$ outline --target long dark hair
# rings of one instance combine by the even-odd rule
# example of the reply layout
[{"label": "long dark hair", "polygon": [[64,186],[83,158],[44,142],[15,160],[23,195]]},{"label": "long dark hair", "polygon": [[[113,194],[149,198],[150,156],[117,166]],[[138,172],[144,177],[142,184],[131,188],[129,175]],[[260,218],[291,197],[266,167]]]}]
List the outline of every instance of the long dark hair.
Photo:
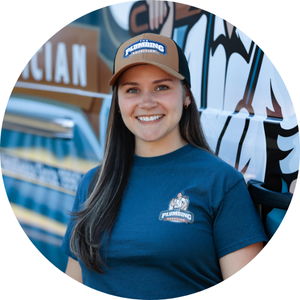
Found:
[{"label": "long dark hair", "polygon": [[[105,149],[102,165],[98,168],[90,184],[88,193],[88,197],[82,210],[72,214],[75,219],[75,223],[70,243],[71,250],[89,269],[102,274],[107,264],[100,255],[100,249],[106,239],[108,244],[114,224],[116,220],[125,188],[129,179],[134,158],[135,138],[125,125],[119,112],[118,97],[118,82],[113,89],[113,95],[107,129]],[[188,84],[183,81],[183,96],[189,94],[191,102],[188,108],[183,110],[182,116],[179,124],[181,135],[186,142],[207,151],[211,152],[200,125],[199,113],[192,93]]]}]

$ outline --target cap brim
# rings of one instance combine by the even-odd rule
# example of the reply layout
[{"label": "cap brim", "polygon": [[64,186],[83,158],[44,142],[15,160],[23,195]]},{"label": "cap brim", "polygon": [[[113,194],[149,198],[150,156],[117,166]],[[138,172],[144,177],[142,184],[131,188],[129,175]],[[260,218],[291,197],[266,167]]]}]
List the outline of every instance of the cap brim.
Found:
[{"label": "cap brim", "polygon": [[162,64],[157,63],[153,62],[141,61],[139,62],[135,62],[131,64],[129,64],[122,68],[116,73],[113,75],[109,81],[109,85],[112,86],[114,86],[116,81],[120,76],[120,75],[128,69],[135,66],[140,65],[146,64],[153,65],[161,69],[167,73],[181,80],[185,79],[186,78],[173,69]]}]

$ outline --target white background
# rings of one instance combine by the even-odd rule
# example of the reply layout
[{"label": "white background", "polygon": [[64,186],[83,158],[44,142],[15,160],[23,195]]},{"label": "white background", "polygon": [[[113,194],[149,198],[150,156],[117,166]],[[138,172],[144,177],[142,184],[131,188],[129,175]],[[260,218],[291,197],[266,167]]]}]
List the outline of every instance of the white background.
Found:
[{"label": "white background", "polygon": [[[0,90],[1,96],[0,111],[1,125],[5,108],[14,84],[27,63],[35,52],[53,35],[59,30],[75,19],[96,9],[123,1],[102,1],[55,0],[49,1],[27,0],[16,0],[12,1],[2,1],[0,5],[1,16],[0,21],[1,26],[0,67]],[[300,68],[299,33],[300,28],[298,4],[296,0],[253,0],[249,1],[233,0],[210,0],[186,1],[182,0],[177,2],[193,5],[211,12],[228,21],[244,32],[249,37],[265,52],[277,69],[288,89],[299,119],[300,108],[299,103],[299,72]],[[300,218],[300,189],[297,185],[291,206],[280,228],[265,249],[247,266],[231,278],[212,288],[187,298],[216,299],[299,299],[300,269],[300,260],[299,256],[300,246],[299,238]],[[9,299],[81,299],[89,297],[104,297],[100,293],[79,284],[65,275],[48,262],[32,244],[22,230],[11,209],[5,193],[2,180],[0,180],[1,199],[0,204],[0,229],[1,236],[0,257],[1,281],[0,298]],[[108,299],[114,297],[105,295]]]}]

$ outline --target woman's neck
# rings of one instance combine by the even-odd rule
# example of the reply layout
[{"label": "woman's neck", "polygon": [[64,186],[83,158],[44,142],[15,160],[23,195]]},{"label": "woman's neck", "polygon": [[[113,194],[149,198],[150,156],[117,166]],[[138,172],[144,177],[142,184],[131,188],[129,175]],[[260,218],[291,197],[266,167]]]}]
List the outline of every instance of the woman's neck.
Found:
[{"label": "woman's neck", "polygon": [[166,142],[160,143],[160,141],[148,142],[136,141],[135,148],[135,153],[137,156],[144,157],[154,157],[164,155],[170,153],[179,149],[188,144],[183,138],[181,138],[175,142],[173,141],[169,143],[164,143]]}]

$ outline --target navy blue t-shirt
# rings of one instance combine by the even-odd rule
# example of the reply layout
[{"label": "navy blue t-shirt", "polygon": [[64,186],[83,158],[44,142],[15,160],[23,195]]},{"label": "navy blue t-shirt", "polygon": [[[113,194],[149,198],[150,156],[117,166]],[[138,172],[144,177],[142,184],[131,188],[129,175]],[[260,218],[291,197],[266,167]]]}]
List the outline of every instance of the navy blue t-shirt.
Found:
[{"label": "navy blue t-shirt", "polygon": [[[132,172],[124,194],[120,210],[112,234],[107,253],[107,264],[109,268],[103,275],[90,271],[79,261],[82,271],[83,284],[109,294],[129,298],[157,299],[178,297],[194,293],[210,287],[222,281],[219,259],[225,255],[255,243],[267,240],[260,218],[248,193],[243,176],[236,170],[214,155],[190,145],[171,153],[157,157],[145,158],[135,156]],[[96,169],[92,169],[84,176],[79,185],[73,210],[78,210],[85,200],[89,184]],[[77,259],[70,251],[69,244],[73,221],[70,221],[62,246],[67,255]],[[105,258],[105,246],[100,255]]]}]

